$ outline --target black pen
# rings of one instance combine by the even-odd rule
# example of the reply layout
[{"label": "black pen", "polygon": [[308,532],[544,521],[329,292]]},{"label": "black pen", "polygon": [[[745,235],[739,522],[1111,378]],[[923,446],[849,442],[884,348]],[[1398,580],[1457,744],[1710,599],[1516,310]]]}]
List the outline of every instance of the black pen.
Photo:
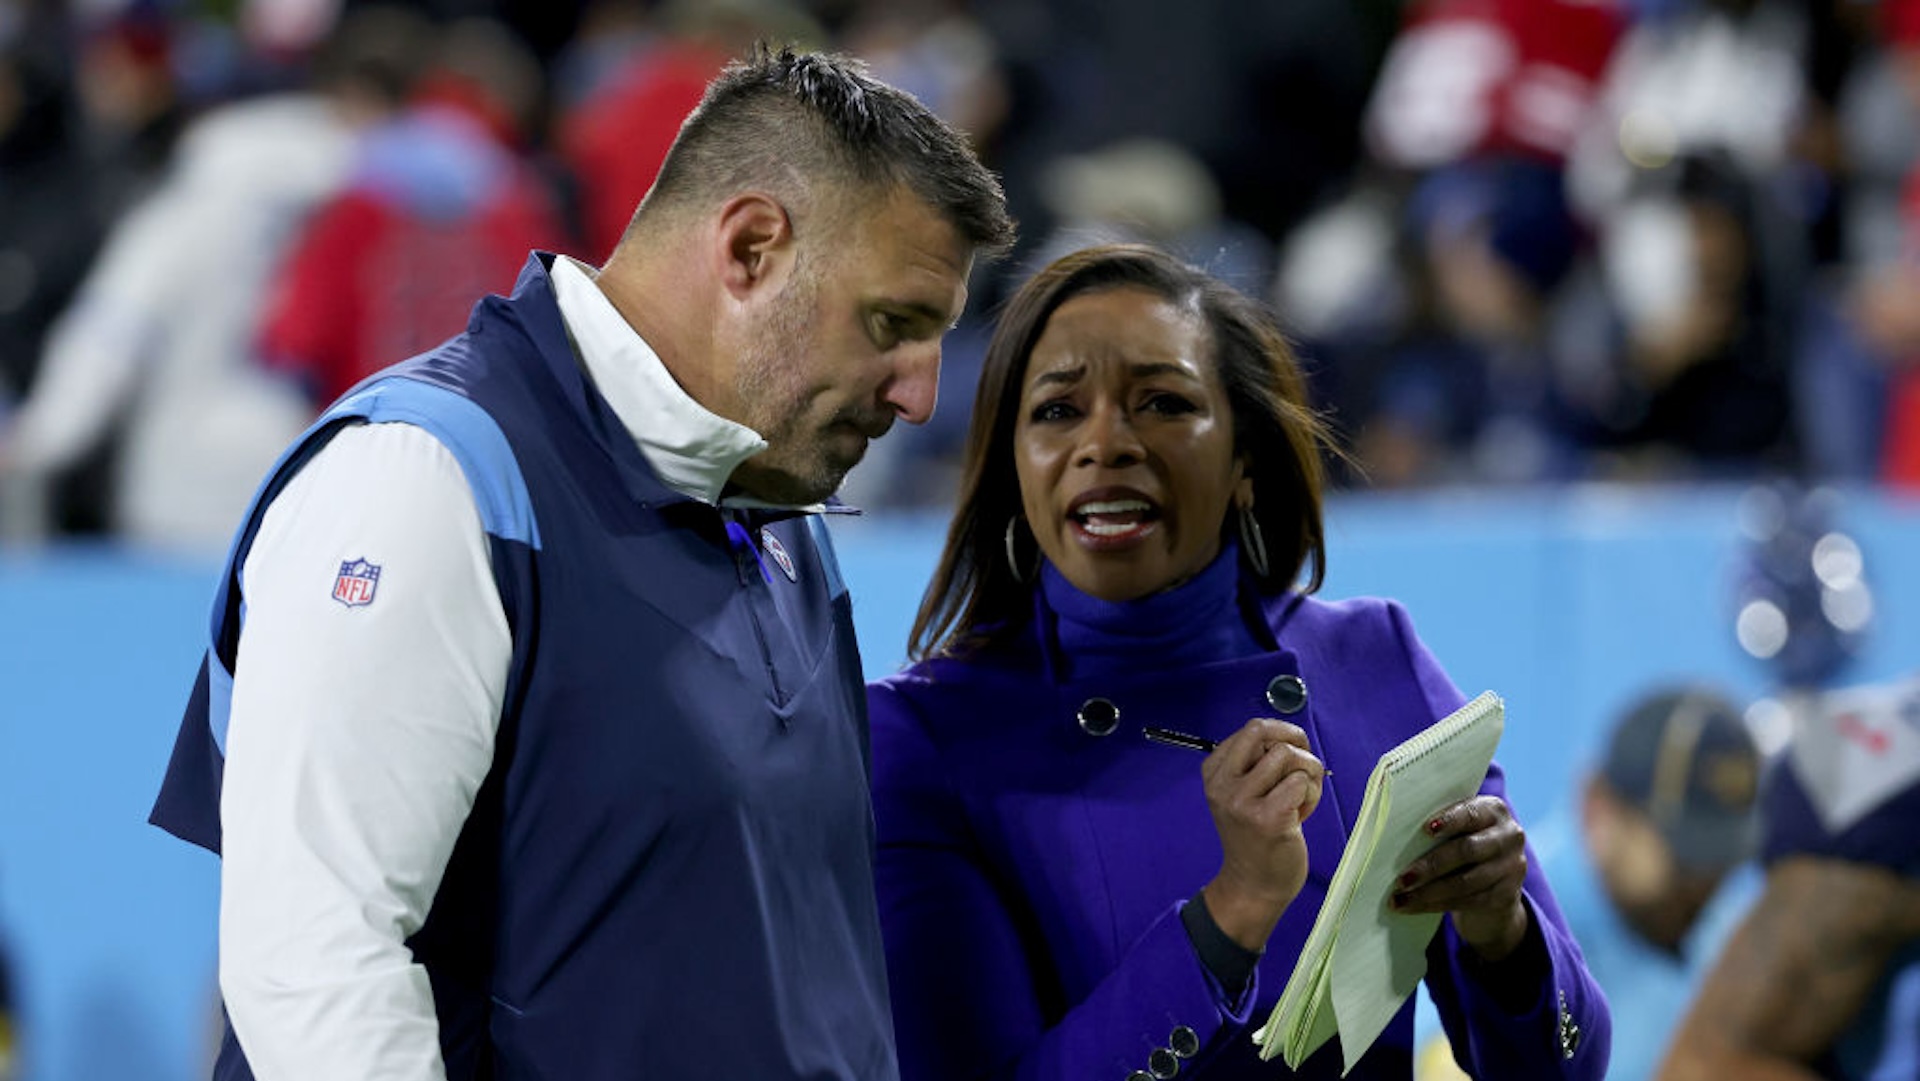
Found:
[{"label": "black pen", "polygon": [[1217,747],[1217,741],[1173,730],[1147,726],[1143,731],[1145,738],[1168,745],[1188,748],[1209,754]]},{"label": "black pen", "polygon": [[[1142,734],[1149,740],[1173,746],[1188,748],[1205,753],[1211,753],[1218,745],[1216,741],[1174,730],[1155,727],[1145,727]],[[1323,769],[1323,777],[1331,777],[1331,769]]]}]

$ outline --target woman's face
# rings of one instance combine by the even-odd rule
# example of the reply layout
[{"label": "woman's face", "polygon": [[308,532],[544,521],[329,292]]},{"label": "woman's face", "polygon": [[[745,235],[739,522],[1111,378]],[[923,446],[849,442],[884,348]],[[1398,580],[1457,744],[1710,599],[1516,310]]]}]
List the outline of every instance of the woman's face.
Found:
[{"label": "woman's face", "polygon": [[1252,486],[1234,452],[1233,418],[1209,332],[1199,317],[1140,287],[1116,287],[1074,297],[1054,310],[1031,354],[1014,432],[1016,466],[1025,516],[1045,555],[1072,584],[1087,594],[1110,601],[1135,599],[1167,589],[1199,573],[1218,553],[1221,527],[1235,494]]}]

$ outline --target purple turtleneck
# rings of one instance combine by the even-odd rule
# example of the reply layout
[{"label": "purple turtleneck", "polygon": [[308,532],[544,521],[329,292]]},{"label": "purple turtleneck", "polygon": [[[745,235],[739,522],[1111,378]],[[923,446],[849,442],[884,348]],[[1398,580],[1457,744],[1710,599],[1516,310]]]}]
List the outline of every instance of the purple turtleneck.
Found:
[{"label": "purple turtleneck", "polygon": [[1185,667],[1250,656],[1263,648],[1247,625],[1238,602],[1240,575],[1237,545],[1224,540],[1220,553],[1198,575],[1169,589],[1134,600],[1114,602],[1094,598],[1075,587],[1049,562],[1042,561],[1040,591],[1044,605],[1053,613],[1059,677],[1073,679],[1139,672],[1142,661],[1169,668]]}]

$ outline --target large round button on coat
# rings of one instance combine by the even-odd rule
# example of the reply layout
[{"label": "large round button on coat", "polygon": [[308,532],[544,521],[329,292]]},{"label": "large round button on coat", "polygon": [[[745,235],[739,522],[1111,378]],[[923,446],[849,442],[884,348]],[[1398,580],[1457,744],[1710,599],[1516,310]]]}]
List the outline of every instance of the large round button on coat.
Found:
[{"label": "large round button on coat", "polygon": [[1120,712],[1117,706],[1109,700],[1098,696],[1087,700],[1078,710],[1077,719],[1081,728],[1091,736],[1107,736],[1117,729]]},{"label": "large round button on coat", "polygon": [[1130,1072],[1126,1077],[1125,1081],[1154,1081],[1153,1076],[1146,1071],[1137,1069]]},{"label": "large round button on coat", "polygon": [[1297,675],[1286,674],[1275,677],[1269,684],[1266,691],[1267,702],[1276,710],[1282,714],[1291,715],[1301,710],[1307,702],[1307,690],[1304,681]]},{"label": "large round button on coat", "polygon": [[1156,1081],[1169,1081],[1179,1073],[1181,1062],[1171,1049],[1162,1047],[1153,1049],[1148,1058],[1148,1071]]},{"label": "large round button on coat", "polygon": [[1169,1037],[1169,1047],[1176,1056],[1182,1059],[1190,1059],[1196,1056],[1200,1049],[1200,1042],[1197,1032],[1189,1026],[1181,1025],[1173,1029]]}]

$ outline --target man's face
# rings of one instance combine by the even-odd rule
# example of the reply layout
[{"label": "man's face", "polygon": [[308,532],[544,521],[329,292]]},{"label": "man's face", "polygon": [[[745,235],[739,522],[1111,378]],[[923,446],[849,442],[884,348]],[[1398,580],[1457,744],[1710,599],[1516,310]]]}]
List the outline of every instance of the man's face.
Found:
[{"label": "man's face", "polygon": [[942,335],[955,323],[964,305],[973,253],[957,229],[936,211],[904,191],[850,213],[851,225],[838,236],[799,238],[795,266],[783,288],[762,307],[737,360],[733,390],[739,404],[739,420],[768,440],[769,447],[737,468],[732,480],[750,496],[792,506],[817,502],[831,495],[865,452],[868,442],[887,433],[896,417],[917,425],[930,418],[935,404]]},{"label": "man's face", "polygon": [[1586,851],[1613,909],[1640,938],[1668,952],[1677,952],[1699,913],[1721,878],[1719,872],[1689,871],[1679,864],[1672,849],[1646,814],[1614,794],[1602,780],[1588,780],[1581,812]]}]

